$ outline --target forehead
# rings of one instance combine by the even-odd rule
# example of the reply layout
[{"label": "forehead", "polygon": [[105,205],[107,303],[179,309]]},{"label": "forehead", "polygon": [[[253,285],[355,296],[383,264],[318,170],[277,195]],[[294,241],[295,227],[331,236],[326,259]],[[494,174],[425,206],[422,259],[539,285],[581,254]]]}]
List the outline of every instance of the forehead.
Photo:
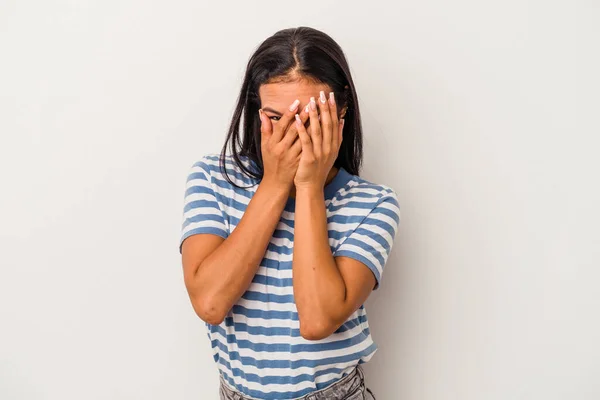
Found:
[{"label": "forehead", "polygon": [[268,83],[264,84],[259,87],[259,94],[261,101],[263,107],[269,106],[275,109],[283,108],[287,107],[296,99],[300,100],[301,104],[307,103],[311,97],[318,97],[321,90],[325,91],[327,97],[330,90],[328,84],[310,82],[306,80],[299,80],[301,81],[288,82]]}]

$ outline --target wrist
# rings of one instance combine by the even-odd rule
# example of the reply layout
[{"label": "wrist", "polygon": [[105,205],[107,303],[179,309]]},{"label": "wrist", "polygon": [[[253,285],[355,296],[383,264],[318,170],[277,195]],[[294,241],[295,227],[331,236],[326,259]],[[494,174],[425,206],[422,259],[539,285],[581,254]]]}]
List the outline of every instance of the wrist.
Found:
[{"label": "wrist", "polygon": [[286,199],[289,195],[292,185],[292,183],[287,184],[285,183],[269,179],[263,179],[259,182],[259,187],[271,194],[277,197],[281,197]]},{"label": "wrist", "polygon": [[314,195],[324,195],[324,189],[323,185],[320,185],[312,183],[305,183],[307,184],[303,184],[295,185],[296,190],[296,194],[297,196],[301,194]]}]

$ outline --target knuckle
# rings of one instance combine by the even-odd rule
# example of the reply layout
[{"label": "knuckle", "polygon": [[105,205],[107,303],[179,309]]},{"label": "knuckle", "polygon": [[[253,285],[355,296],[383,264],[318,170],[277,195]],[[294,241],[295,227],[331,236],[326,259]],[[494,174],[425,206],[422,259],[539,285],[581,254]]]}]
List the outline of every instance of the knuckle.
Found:
[{"label": "knuckle", "polygon": [[274,146],[274,148],[272,150],[272,154],[279,158],[283,155],[283,148],[280,146]]},{"label": "knuckle", "polygon": [[295,130],[294,130],[291,129],[287,131],[283,137],[282,141],[283,140],[289,140],[295,138],[297,135],[298,137],[298,132]]}]

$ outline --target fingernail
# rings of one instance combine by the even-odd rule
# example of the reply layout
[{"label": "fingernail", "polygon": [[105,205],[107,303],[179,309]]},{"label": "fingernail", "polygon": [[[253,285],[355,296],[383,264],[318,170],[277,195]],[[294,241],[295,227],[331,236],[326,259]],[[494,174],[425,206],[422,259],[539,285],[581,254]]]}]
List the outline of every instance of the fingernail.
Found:
[{"label": "fingernail", "polygon": [[297,98],[290,106],[289,109],[290,111],[294,111],[296,109],[300,102]]},{"label": "fingernail", "polygon": [[262,109],[257,110],[259,111],[259,118],[262,124],[262,114],[263,116],[262,111]]},{"label": "fingernail", "polygon": [[298,114],[295,114],[296,123],[299,128],[302,124],[302,122]]},{"label": "fingernail", "polygon": [[308,113],[309,113],[309,104],[307,104],[305,108],[305,112]]},{"label": "fingernail", "polygon": [[343,119],[340,120],[341,126],[343,128],[345,120]]},{"label": "fingernail", "polygon": [[312,110],[316,110],[316,102],[314,97],[311,97],[310,100],[310,107]]},{"label": "fingernail", "polygon": [[325,104],[326,102],[326,97],[324,91],[320,91],[320,99],[321,103]]},{"label": "fingernail", "polygon": [[329,100],[331,105],[335,105],[335,97],[333,92],[330,92],[329,96]]}]

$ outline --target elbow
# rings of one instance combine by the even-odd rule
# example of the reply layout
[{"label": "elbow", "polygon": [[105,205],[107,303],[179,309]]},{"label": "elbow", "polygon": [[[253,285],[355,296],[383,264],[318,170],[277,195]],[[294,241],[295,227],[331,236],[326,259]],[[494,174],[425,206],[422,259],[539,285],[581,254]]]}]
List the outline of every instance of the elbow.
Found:
[{"label": "elbow", "polygon": [[315,319],[309,320],[303,319],[305,320],[300,320],[300,334],[304,339],[309,340],[320,340],[326,338],[332,334],[336,330],[335,325],[324,319]]},{"label": "elbow", "polygon": [[206,299],[197,299],[192,302],[194,310],[198,317],[207,323],[213,325],[218,325],[222,323],[227,313],[223,308],[218,306],[219,302]]}]

